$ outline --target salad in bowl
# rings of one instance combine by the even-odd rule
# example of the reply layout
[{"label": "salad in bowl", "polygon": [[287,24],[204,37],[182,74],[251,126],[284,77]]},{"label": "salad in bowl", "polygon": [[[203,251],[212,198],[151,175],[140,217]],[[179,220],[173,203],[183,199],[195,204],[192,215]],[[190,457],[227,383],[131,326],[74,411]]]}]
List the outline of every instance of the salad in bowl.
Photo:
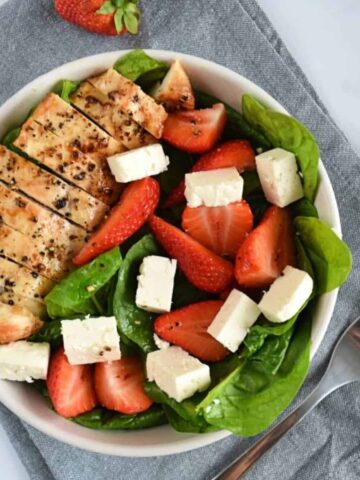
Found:
[{"label": "salad in bowl", "polygon": [[319,149],[313,136],[297,119],[265,107],[252,95],[244,93],[241,99],[241,112],[194,86],[191,77],[180,60],[168,63],[136,50],[122,56],[112,67],[77,81],[64,79],[31,110],[25,120],[3,136],[0,147],[0,379],[29,383],[28,389],[39,389],[54,412],[77,425],[98,430],[138,430],[169,423],[176,432],[203,433],[225,430],[241,436],[254,436],[268,427],[292,401],[307,376],[310,360],[312,315],[323,295],[341,286],[351,269],[351,252],[338,235],[319,215],[315,203],[319,178]]}]

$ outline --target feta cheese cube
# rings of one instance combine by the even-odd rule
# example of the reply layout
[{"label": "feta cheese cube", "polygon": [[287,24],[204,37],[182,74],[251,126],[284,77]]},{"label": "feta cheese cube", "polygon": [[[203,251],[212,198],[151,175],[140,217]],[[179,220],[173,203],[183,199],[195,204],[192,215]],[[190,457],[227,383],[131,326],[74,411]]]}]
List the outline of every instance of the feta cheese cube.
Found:
[{"label": "feta cheese cube", "polygon": [[194,208],[203,205],[210,207],[224,206],[242,199],[244,181],[238,172],[236,168],[224,168],[209,171],[189,173],[185,175],[185,195],[188,206]]},{"label": "feta cheese cube", "polygon": [[136,295],[136,304],[138,307],[148,311],[158,313],[169,312],[171,309],[172,297],[174,286],[174,279],[177,265],[177,261],[169,259],[165,257],[157,256],[146,256],[140,267],[140,274],[138,277],[138,285]]},{"label": "feta cheese cube", "polygon": [[0,346],[0,378],[15,381],[25,381],[31,383],[33,380],[40,379],[46,380],[50,354],[50,347],[49,343],[36,343],[24,341],[18,341],[16,342]]},{"label": "feta cheese cube", "polygon": [[178,402],[190,397],[195,393],[206,389],[210,384],[210,371],[209,366],[202,363],[198,360],[179,347],[172,346],[165,349],[155,351],[148,354],[146,361],[147,376],[150,381],[154,381],[170,398],[174,398]]},{"label": "feta cheese cube", "polygon": [[121,358],[120,347],[120,338],[117,329],[117,325],[115,317],[99,317],[97,318],[87,318],[84,320],[63,320],[61,324],[65,353],[71,365],[78,365],[117,360]]},{"label": "feta cheese cube", "polygon": [[154,334],[153,336],[155,344],[159,350],[167,348],[170,346],[170,343],[160,338],[158,335]]},{"label": "feta cheese cube", "polygon": [[167,170],[169,163],[169,159],[165,154],[161,144],[153,144],[116,154],[108,158],[109,167],[117,182],[125,183],[144,178],[149,176],[156,175]]},{"label": "feta cheese cube", "polygon": [[232,352],[236,351],[246,336],[250,327],[255,323],[261,312],[256,303],[245,294],[234,288],[206,331]]},{"label": "feta cheese cube", "polygon": [[275,148],[256,156],[256,165],[263,191],[267,200],[271,203],[280,207],[284,207],[298,200],[304,196],[302,184],[300,177],[298,173],[298,168],[295,155],[292,153],[280,148]]},{"label": "feta cheese cube", "polygon": [[313,287],[313,280],[307,272],[288,266],[284,270],[282,275],[274,281],[269,290],[264,295],[258,306],[261,311],[268,320],[277,323],[281,323],[287,321],[295,315],[305,303],[312,293]]}]

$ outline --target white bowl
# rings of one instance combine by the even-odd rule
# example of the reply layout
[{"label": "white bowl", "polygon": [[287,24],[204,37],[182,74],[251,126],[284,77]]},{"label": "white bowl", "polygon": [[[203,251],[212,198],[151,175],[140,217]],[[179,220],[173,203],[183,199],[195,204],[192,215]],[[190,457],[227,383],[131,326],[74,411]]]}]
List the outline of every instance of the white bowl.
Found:
[{"label": "white bowl", "polygon": [[[231,435],[226,431],[203,434],[183,434],[175,432],[168,425],[139,431],[127,431],[104,432],[87,429],[62,418],[49,409],[41,395],[25,384],[0,381],[0,401],[14,413],[33,427],[59,440],[80,448],[104,454],[139,457],[165,455],[178,453],[207,445]],[[68,63],[36,79],[10,98],[0,109],[0,138],[10,128],[22,122],[32,107],[41,101],[45,94],[50,91],[60,79],[80,80],[99,73],[112,66],[118,58],[128,52],[124,50],[91,56]],[[287,113],[283,107],[266,92],[242,76],[224,67],[203,59],[192,56],[169,51],[149,50],[149,54],[161,60],[169,62],[178,57],[183,63],[195,87],[215,96],[239,110],[243,93],[251,93],[265,105],[276,111]],[[330,181],[322,163],[320,163],[320,182],[316,203],[320,216],[341,235],[341,229],[338,208]],[[321,296],[314,317],[312,332],[312,357],[318,349],[331,319],[337,296],[337,291]]]}]

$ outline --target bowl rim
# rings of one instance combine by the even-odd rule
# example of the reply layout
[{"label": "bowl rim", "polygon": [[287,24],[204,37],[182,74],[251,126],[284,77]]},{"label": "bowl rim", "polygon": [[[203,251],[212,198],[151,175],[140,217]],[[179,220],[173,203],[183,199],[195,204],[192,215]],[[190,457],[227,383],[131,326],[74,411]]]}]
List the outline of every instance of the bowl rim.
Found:
[{"label": "bowl rim", "polygon": [[[223,430],[206,434],[197,434],[185,435],[176,432],[180,440],[170,444],[144,445],[140,447],[118,445],[103,443],[98,440],[82,438],[75,434],[67,431],[65,432],[53,427],[53,423],[39,415],[31,414],[30,418],[26,406],[22,404],[13,406],[11,399],[2,394],[2,390],[0,387],[0,401],[11,411],[28,424],[49,436],[73,446],[94,452],[119,456],[144,457],[167,455],[184,452],[211,444],[232,434],[227,431]],[[59,80],[65,78],[77,79],[80,75],[72,75],[68,70],[79,72],[91,68],[96,71],[96,63],[107,64],[109,69],[120,56],[131,51],[133,49],[122,49],[88,56],[66,63],[39,76],[24,86],[0,106],[0,121],[4,120],[4,128],[5,132],[11,125],[7,124],[6,118],[11,115],[15,104],[19,104],[23,99],[28,101],[29,93],[36,93],[38,85],[48,84],[50,78],[55,77]],[[147,54],[164,61],[170,61],[176,58],[192,63],[196,62],[196,67],[208,69],[231,81],[240,83],[242,88],[247,90],[273,109],[283,113],[289,114],[285,108],[267,92],[250,80],[226,67],[215,62],[191,55],[168,50],[144,49]],[[323,319],[317,329],[312,331],[311,360],[317,351],[329,325],[339,290],[335,290],[319,298],[317,310],[314,317],[321,311]],[[319,175],[331,206],[331,226],[341,236],[341,230],[340,217],[334,192],[324,166],[320,159],[319,166]],[[119,435],[127,434],[127,432],[119,431]],[[172,428],[167,425],[159,428]],[[83,79],[88,76],[84,72]],[[0,132],[1,137],[4,132]]]}]

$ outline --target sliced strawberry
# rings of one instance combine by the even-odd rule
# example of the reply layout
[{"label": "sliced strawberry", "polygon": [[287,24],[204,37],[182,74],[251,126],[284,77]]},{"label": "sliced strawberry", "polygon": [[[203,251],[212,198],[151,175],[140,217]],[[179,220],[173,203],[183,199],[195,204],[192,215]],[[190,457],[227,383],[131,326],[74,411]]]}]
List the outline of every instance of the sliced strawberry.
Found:
[{"label": "sliced strawberry", "polygon": [[93,375],[91,366],[87,365],[70,365],[62,347],[61,347],[51,356],[47,379],[47,388],[52,403],[57,413],[65,418],[73,417],[91,410],[97,405],[97,401],[93,381]]},{"label": "sliced strawberry", "polygon": [[295,249],[294,234],[291,215],[289,210],[271,206],[266,212],[259,225],[249,234],[240,247],[236,257],[235,276],[239,284],[244,287],[257,288],[267,288],[281,273],[286,266],[290,265],[294,266],[296,262]]},{"label": "sliced strawberry", "polygon": [[[232,140],[222,144],[210,152],[204,155],[196,162],[191,171],[193,172],[213,170],[216,169],[233,167],[237,168],[240,173],[244,171],[255,170],[255,153],[249,142],[245,140]],[[170,194],[164,204],[164,208],[171,208],[185,201],[184,190],[185,192],[185,183],[183,179],[179,184]]]},{"label": "sliced strawberry", "polygon": [[152,405],[153,401],[146,394],[144,390],[143,384],[145,380],[145,376],[141,360],[136,357],[123,357],[119,360],[110,362],[97,363],[95,369],[95,390],[100,404],[109,409],[113,410],[126,414],[134,414],[145,411]]},{"label": "sliced strawberry", "polygon": [[207,329],[214,319],[224,302],[217,300],[211,300],[192,304],[187,306],[159,316],[154,323],[154,328],[157,335],[163,339],[182,348],[201,360],[208,362],[215,362],[223,359],[230,353],[225,347],[211,336],[207,331]]},{"label": "sliced strawberry", "polygon": [[229,285],[233,278],[233,265],[212,252],[182,231],[158,217],[153,215],[149,220],[149,224],[159,242],[171,257],[177,259],[180,268],[191,283],[201,290],[217,293],[222,291]]},{"label": "sliced strawberry", "polygon": [[165,123],[163,134],[163,139],[172,145],[181,150],[191,153],[203,153],[211,149],[220,138],[225,126],[227,117],[224,105],[220,103],[210,108],[200,110],[186,111],[180,111],[175,113],[169,114]]},{"label": "sliced strawberry", "polygon": [[141,180],[136,181],[128,185],[123,192],[118,204],[112,209],[108,217],[73,260],[74,264],[78,265],[82,265],[88,262],[100,254],[118,245],[120,245],[135,233],[146,221],[156,208],[160,197],[160,188],[158,182],[150,176]]},{"label": "sliced strawberry", "polygon": [[211,250],[220,255],[235,256],[241,244],[247,235],[253,229],[253,216],[250,207],[246,201],[242,201],[232,203],[226,206],[214,207],[210,207],[202,206],[195,208],[186,207],[183,212],[182,219],[182,227],[190,236]]}]

